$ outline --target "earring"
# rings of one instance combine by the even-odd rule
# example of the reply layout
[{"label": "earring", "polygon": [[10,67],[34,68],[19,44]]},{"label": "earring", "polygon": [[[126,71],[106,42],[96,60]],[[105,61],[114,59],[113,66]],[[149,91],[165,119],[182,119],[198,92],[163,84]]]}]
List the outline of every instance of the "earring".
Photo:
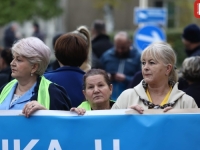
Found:
[{"label": "earring", "polygon": [[31,76],[33,76],[33,73],[31,73]]}]

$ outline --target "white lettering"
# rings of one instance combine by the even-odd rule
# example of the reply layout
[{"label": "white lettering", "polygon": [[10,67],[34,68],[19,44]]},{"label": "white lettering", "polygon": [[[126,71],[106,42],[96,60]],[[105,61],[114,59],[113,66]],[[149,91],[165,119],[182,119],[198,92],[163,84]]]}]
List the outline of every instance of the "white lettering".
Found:
[{"label": "white lettering", "polygon": [[[114,139],[113,142],[113,150],[120,150],[120,144],[119,139]],[[100,139],[96,139],[95,142],[95,150],[102,150],[102,143]]]},{"label": "white lettering", "polygon": [[59,140],[51,140],[48,150],[62,150],[60,145],[58,141]]},{"label": "white lettering", "polygon": [[99,140],[95,140],[95,150],[102,150],[102,145],[101,140],[97,139]]},{"label": "white lettering", "polygon": [[26,146],[23,150],[32,150],[32,149],[36,144],[39,140],[37,139],[33,140],[31,140]]},{"label": "white lettering", "polygon": [[113,142],[113,150],[120,150],[120,148],[119,139],[114,139]]},{"label": "white lettering", "polygon": [[14,142],[14,150],[20,150],[20,140],[19,139],[15,139]]},{"label": "white lettering", "polygon": [[8,140],[4,139],[2,141],[2,150],[8,150]]}]

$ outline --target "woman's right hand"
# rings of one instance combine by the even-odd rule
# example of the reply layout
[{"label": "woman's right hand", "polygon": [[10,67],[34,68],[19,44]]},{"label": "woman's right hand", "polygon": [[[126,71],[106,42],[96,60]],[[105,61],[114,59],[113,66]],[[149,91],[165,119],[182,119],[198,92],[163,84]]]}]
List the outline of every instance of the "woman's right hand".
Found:
[{"label": "woman's right hand", "polygon": [[144,110],[140,105],[134,105],[136,106],[132,106],[129,108],[136,110],[138,113],[143,114]]},{"label": "woman's right hand", "polygon": [[79,115],[84,115],[86,111],[85,109],[81,108],[72,107],[70,110],[70,111],[75,112]]}]

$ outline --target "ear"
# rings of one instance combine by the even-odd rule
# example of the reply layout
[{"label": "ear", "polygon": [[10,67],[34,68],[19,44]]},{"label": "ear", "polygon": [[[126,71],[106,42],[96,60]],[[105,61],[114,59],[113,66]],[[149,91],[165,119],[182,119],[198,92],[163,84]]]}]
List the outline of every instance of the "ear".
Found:
[{"label": "ear", "polygon": [[39,65],[37,64],[33,64],[32,67],[31,73],[35,73],[38,69]]},{"label": "ear", "polygon": [[169,75],[172,69],[172,65],[170,64],[168,64],[167,67],[166,71],[166,75]]}]

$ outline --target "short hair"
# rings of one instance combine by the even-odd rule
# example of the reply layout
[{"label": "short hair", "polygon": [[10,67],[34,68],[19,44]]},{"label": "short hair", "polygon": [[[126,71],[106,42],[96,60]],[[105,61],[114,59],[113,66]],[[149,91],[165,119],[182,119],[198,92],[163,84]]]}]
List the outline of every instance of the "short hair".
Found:
[{"label": "short hair", "polygon": [[58,61],[62,64],[66,66],[71,66],[80,67],[83,63],[86,59],[87,61],[90,45],[90,36],[89,32],[87,28],[83,26],[80,26],[76,31],[65,34],[64,34],[57,39],[55,46],[55,55]]},{"label": "short hair", "polygon": [[183,61],[182,66],[182,70],[183,78],[184,78],[189,81],[194,82],[200,81],[200,56],[194,56],[192,57],[187,58]]},{"label": "short hair", "polygon": [[169,79],[168,80],[170,81],[177,82],[177,73],[175,69],[177,68],[175,67],[176,61],[176,55],[174,51],[170,45],[164,42],[157,42],[153,43],[147,47],[146,47],[142,53],[141,58],[141,62],[144,56],[150,56],[157,61],[160,62],[160,61],[165,65],[171,64],[172,65],[172,69],[169,75]]},{"label": "short hair", "polygon": [[105,81],[109,87],[111,84],[111,82],[109,77],[107,73],[105,73],[107,72],[101,69],[92,69],[87,72],[86,73],[83,78],[83,90],[87,89],[86,88],[86,79],[90,76],[98,75],[102,75],[104,77]]},{"label": "short hair", "polygon": [[7,48],[3,49],[0,53],[2,54],[0,54],[2,59],[3,59],[8,66],[10,66],[10,62],[11,63],[13,58],[12,55],[11,49]]},{"label": "short hair", "polygon": [[98,33],[96,34],[101,34],[105,32],[105,24],[103,20],[95,20],[92,25],[92,28]]},{"label": "short hair", "polygon": [[129,40],[129,38],[128,33],[124,31],[119,31],[121,32],[117,32],[114,37],[114,41],[115,40],[119,38],[124,38],[128,40]]},{"label": "short hair", "polygon": [[51,50],[50,49],[47,45],[45,45],[43,41],[42,42],[39,38],[33,37],[27,37],[29,38],[24,38],[18,41],[13,45],[12,49],[12,53],[16,53],[27,58],[28,61],[32,64],[38,64],[38,70],[34,73],[41,76],[45,71],[50,61]]}]

